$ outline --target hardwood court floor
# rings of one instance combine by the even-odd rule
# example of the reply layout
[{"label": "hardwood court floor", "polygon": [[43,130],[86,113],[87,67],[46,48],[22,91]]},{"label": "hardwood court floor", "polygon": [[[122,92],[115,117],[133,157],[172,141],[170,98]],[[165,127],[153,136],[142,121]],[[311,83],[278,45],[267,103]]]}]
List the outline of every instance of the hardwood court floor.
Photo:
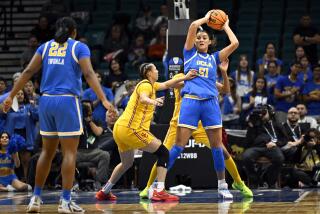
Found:
[{"label": "hardwood court floor", "polygon": [[[77,201],[82,207],[86,209],[86,213],[128,214],[151,213],[206,213],[230,214],[255,213],[288,213],[293,214],[310,213],[320,214],[320,189],[298,189],[294,190],[258,190],[254,191],[254,199],[243,199],[238,191],[232,191],[234,198],[233,202],[229,201],[219,201],[216,190],[204,190],[194,191],[181,197],[181,201],[172,203],[152,203],[147,200],[140,200],[137,191],[127,191],[119,190],[114,192],[119,198],[117,202],[97,202],[94,198],[94,192],[80,192],[73,194],[73,199]],[[29,200],[30,194],[22,193],[0,193],[0,213],[25,213],[26,206]],[[41,213],[57,213],[57,203],[60,193],[57,191],[45,191],[42,196],[44,203],[41,207]]]}]

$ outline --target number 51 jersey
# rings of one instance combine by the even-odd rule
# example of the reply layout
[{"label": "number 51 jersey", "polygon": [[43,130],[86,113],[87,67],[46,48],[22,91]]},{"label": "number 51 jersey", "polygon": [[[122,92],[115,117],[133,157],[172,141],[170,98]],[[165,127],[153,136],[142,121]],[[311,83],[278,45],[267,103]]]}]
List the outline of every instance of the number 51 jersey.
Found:
[{"label": "number 51 jersey", "polygon": [[198,76],[193,79],[185,81],[185,84],[181,92],[181,96],[187,95],[189,98],[200,99],[209,99],[218,96],[218,91],[216,87],[217,73],[217,67],[220,63],[219,52],[215,52],[215,53],[211,55],[207,53],[202,53],[198,52],[195,47],[189,50],[183,49],[184,61],[184,73],[186,74],[188,71],[193,69],[197,71]]}]

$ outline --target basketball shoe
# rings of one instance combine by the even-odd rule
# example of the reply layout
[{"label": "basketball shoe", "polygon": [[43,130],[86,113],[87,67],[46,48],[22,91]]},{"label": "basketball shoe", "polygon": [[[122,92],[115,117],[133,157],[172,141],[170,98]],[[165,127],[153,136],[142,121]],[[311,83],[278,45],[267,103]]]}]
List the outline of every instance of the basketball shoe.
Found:
[{"label": "basketball shoe", "polygon": [[32,196],[30,200],[29,205],[27,207],[27,211],[25,212],[30,213],[39,213],[40,211],[40,207],[43,202],[42,201],[40,197],[38,196]]},{"label": "basketball shoe", "polygon": [[58,213],[63,213],[67,214],[72,213],[77,213],[81,214],[85,212],[85,210],[83,209],[73,201],[69,200],[71,201],[63,200],[65,199],[60,199],[60,202],[58,208]]}]

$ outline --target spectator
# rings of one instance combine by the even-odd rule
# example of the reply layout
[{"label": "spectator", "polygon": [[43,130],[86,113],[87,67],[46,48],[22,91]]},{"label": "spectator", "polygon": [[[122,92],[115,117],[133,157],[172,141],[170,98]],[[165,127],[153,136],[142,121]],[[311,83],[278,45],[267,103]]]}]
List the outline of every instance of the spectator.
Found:
[{"label": "spectator", "polygon": [[[90,163],[90,168],[93,167],[97,170],[89,170],[94,179],[98,184],[100,189],[101,184],[106,182],[108,177],[108,173],[110,160],[110,156],[109,153],[98,148],[97,141],[98,137],[103,134],[103,129],[99,122],[94,120],[92,113],[92,103],[87,101],[83,101],[83,123],[84,133],[80,137],[80,142],[78,148],[77,158],[76,162],[78,166],[83,163]],[[106,115],[104,113],[104,121]]]},{"label": "spectator", "polygon": [[250,91],[254,80],[254,72],[251,70],[250,69],[248,61],[247,55],[243,54],[239,56],[239,63],[237,69],[233,72],[232,72],[230,76],[235,80],[235,84],[237,85],[237,95],[240,97],[242,97]]},{"label": "spectator", "polygon": [[310,115],[317,119],[318,120],[320,120],[320,65],[318,65],[314,67],[313,74],[313,79],[312,79],[304,85],[303,92],[302,91],[303,97],[304,103],[305,103],[308,110],[308,115]]},{"label": "spectator", "polygon": [[0,169],[1,170],[0,177],[0,191],[30,191],[32,190],[31,186],[25,183],[20,181],[17,177],[14,172],[14,168],[20,166],[20,161],[18,153],[8,144],[15,144],[15,143],[11,141],[9,133],[3,131],[0,135],[0,164],[1,162]]},{"label": "spectator", "polygon": [[104,48],[106,54],[109,54],[121,49],[125,50],[128,46],[128,37],[123,29],[123,27],[122,26],[118,24],[114,24],[111,28],[110,32],[108,35],[108,36],[105,41]]},{"label": "spectator", "polygon": [[298,75],[298,79],[299,79],[304,83],[309,82],[307,81],[312,80],[313,73],[309,62],[307,56],[302,56],[300,60],[301,68],[301,70]]},{"label": "spectator", "polygon": [[34,146],[35,138],[36,134],[38,131],[36,128],[36,123],[38,120],[38,108],[34,105],[30,104],[27,96],[24,91],[20,90],[17,94],[17,98],[19,106],[19,110],[16,112],[10,110],[7,114],[5,126],[5,130],[7,130],[10,135],[17,134],[23,137],[26,141],[27,148],[24,150],[19,152],[23,173],[22,178],[26,179],[27,177],[28,166]]},{"label": "spectator", "polygon": [[132,94],[134,90],[137,83],[135,82],[137,81],[126,81],[125,84],[126,91],[124,91],[119,100],[115,104],[117,108],[122,108],[120,109],[125,110],[126,107],[130,98],[130,97]]},{"label": "spectator", "polygon": [[168,8],[166,4],[162,4],[160,7],[160,14],[155,20],[153,24],[152,30],[155,31],[156,31],[156,30],[160,24],[168,24]]},{"label": "spectator", "polygon": [[[84,100],[90,101],[92,103],[93,111],[92,115],[93,119],[97,122],[99,122],[103,128],[106,128],[107,126],[105,118],[106,110],[97,96],[92,89],[93,88],[89,88],[84,91],[82,100],[83,99]],[[102,85],[101,86],[104,92],[108,101],[111,103],[114,101],[114,97],[111,89],[109,88],[107,88]],[[95,73],[100,83],[101,84],[102,80],[102,74],[99,72],[95,71]]]},{"label": "spectator", "polygon": [[304,103],[300,103],[295,107],[298,109],[300,118],[299,121],[299,123],[306,123],[310,125],[310,128],[312,128],[316,129],[318,127],[318,123],[317,122],[315,118],[314,120],[314,118],[310,116],[306,116],[307,114],[307,109],[305,104]]},{"label": "spectator", "polygon": [[300,90],[302,89],[303,83],[297,78],[298,74],[298,73],[301,69],[301,65],[299,62],[295,62],[291,64],[290,68],[291,72],[288,76],[281,76],[278,80],[276,84],[274,92],[275,98],[275,107],[277,115],[277,119],[279,123],[282,123],[286,121],[287,115],[288,110],[292,107],[295,107],[300,99]]},{"label": "spectator", "polygon": [[305,52],[303,46],[297,46],[295,52],[295,61],[299,61],[300,63],[301,58],[307,54]]},{"label": "spectator", "polygon": [[161,61],[165,52],[166,48],[166,35],[167,25],[160,25],[158,29],[157,28],[156,36],[151,40],[149,45],[148,47],[148,51],[147,56],[152,60],[154,60]]},{"label": "spectator", "polygon": [[268,92],[273,95],[274,91],[274,86],[275,88],[276,83],[280,77],[280,75],[277,71],[277,65],[276,61],[270,61],[267,65],[267,74],[265,74],[265,80],[266,78]]},{"label": "spectator", "polygon": [[38,46],[39,45],[37,37],[35,35],[31,35],[29,38],[28,42],[28,46],[27,47],[24,51],[21,56],[20,63],[21,67],[25,68],[28,65],[32,58],[34,54],[35,53]]},{"label": "spectator", "polygon": [[307,56],[308,56],[311,64],[314,65],[318,62],[317,49],[317,44],[320,44],[320,36],[317,28],[312,25],[312,21],[310,16],[308,15],[303,15],[300,20],[300,25],[298,25],[295,29],[293,33],[293,40],[296,45],[303,46]]},{"label": "spectator", "polygon": [[136,67],[146,61],[146,48],[143,34],[139,34],[135,37],[134,42],[131,47],[128,54],[128,60],[131,64],[131,65]]},{"label": "spectator", "polygon": [[241,109],[241,99],[237,94],[237,87],[234,80],[231,78],[229,78],[230,90],[230,94],[227,94],[223,96],[222,101],[221,111],[222,113],[223,127],[227,129],[234,129],[239,128],[239,116]]},{"label": "spectator", "polygon": [[245,95],[244,100],[245,103],[242,104],[242,110],[245,110],[251,112],[252,109],[258,106],[269,104],[270,102],[267,90],[267,86],[266,81],[264,77],[258,77],[254,83],[253,86],[252,91]]},{"label": "spectator", "polygon": [[42,14],[44,14],[47,18],[48,16],[49,22],[51,24],[55,23],[58,18],[61,17],[68,16],[70,11],[68,1],[60,0],[47,0],[44,4],[42,8]]},{"label": "spectator", "polygon": [[21,72],[17,72],[13,74],[12,78],[13,84],[16,82],[21,75]]},{"label": "spectator", "polygon": [[287,138],[281,148],[285,157],[287,163],[291,163],[294,164],[299,162],[300,161],[299,152],[301,149],[300,147],[303,142],[303,135],[307,132],[310,127],[309,124],[303,123],[299,123],[299,119],[300,117],[298,109],[295,107],[291,107],[288,112],[287,121],[284,123],[282,125]]},{"label": "spectator", "polygon": [[278,145],[282,145],[285,138],[282,128],[274,121],[274,112],[270,106],[261,106],[263,107],[258,107],[250,117],[248,125],[246,137],[248,142],[247,148],[242,155],[243,162],[245,167],[251,188],[257,188],[258,185],[261,178],[255,170],[255,164],[257,160],[261,157],[265,157],[269,159],[271,163],[265,174],[267,178],[267,182],[270,188],[274,187],[277,179],[279,175],[284,159],[282,152]]},{"label": "spectator", "polygon": [[53,30],[51,29],[49,24],[48,21],[47,17],[43,16],[40,16],[39,19],[39,23],[31,30],[31,34],[35,36],[40,44],[42,44],[52,39],[54,34]]},{"label": "spectator", "polygon": [[32,105],[36,105],[37,107],[39,103],[39,99],[40,97],[35,91],[34,85],[32,81],[30,80],[25,84],[24,89],[24,90],[28,98],[29,102]]},{"label": "spectator", "polygon": [[0,95],[2,95],[6,93],[7,91],[7,82],[4,78],[0,77]]},{"label": "spectator", "polygon": [[122,67],[119,60],[115,58],[111,60],[109,68],[109,74],[106,79],[107,80],[105,85],[108,87],[112,88],[113,92],[114,92],[116,88],[120,86],[124,81],[128,79],[127,76],[122,69]]},{"label": "spectator", "polygon": [[143,5],[142,12],[143,12],[142,16],[137,18],[136,21],[136,25],[137,31],[144,34],[146,38],[146,39],[150,39],[152,34],[152,27],[154,23],[155,20],[153,16],[152,18],[152,14],[151,7],[148,5]]},{"label": "spectator", "polygon": [[269,61],[276,61],[277,63],[277,71],[280,75],[282,63],[282,60],[278,59],[276,56],[276,45],[272,42],[268,42],[265,47],[265,52],[263,56],[263,57],[257,60],[257,64],[259,67],[259,74],[262,75],[266,72],[264,71],[267,70],[267,66]]}]

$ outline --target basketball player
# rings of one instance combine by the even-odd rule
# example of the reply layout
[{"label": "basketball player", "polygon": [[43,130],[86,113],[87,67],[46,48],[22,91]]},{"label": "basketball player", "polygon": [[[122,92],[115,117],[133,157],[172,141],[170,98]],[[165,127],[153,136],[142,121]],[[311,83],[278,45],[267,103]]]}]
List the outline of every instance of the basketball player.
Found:
[{"label": "basketball player", "polygon": [[42,68],[42,76],[40,90],[42,95],[39,102],[40,133],[42,137],[43,144],[41,154],[37,163],[34,192],[29,204],[27,208],[27,212],[40,212],[41,196],[41,192],[51,167],[51,163],[60,142],[63,155],[63,160],[61,169],[63,190],[58,208],[58,213],[82,213],[85,211],[71,200],[71,190],[73,183],[75,171],[75,163],[79,137],[82,133],[82,122],[79,101],[82,83],[81,78],[81,72],[83,73],[86,80],[98,96],[105,108],[114,112],[113,106],[107,101],[93,70],[90,59],[90,51],[87,45],[75,40],[77,33],[75,21],[69,17],[64,17],[56,21],[56,31],[54,39],[47,42],[38,48],[30,63],[15,84],[9,96],[4,102],[4,110],[7,111],[12,104],[12,99],[31,77]]},{"label": "basketball player", "polygon": [[[174,89],[175,99],[175,107],[172,119],[171,118],[170,125],[166,137],[164,141],[164,146],[170,151],[175,143],[176,137],[176,132],[178,120],[179,112],[180,112],[181,98],[180,93],[183,86],[183,81]],[[244,183],[241,179],[236,166],[232,158],[224,146],[223,149],[225,160],[225,164],[227,169],[234,180],[233,188],[240,190],[244,197],[251,197],[253,196],[252,192]],[[216,85],[220,93],[230,93],[229,80],[227,74],[228,62],[222,62],[219,66],[223,79],[223,85],[217,82]],[[198,127],[192,134],[193,138],[194,138],[196,143],[202,143],[210,149],[210,144],[207,136],[205,130],[200,121]],[[155,164],[151,171],[149,179],[146,188],[139,194],[141,198],[148,198],[148,191],[150,187],[154,181],[156,176],[156,169]],[[172,78],[179,78],[184,76],[185,74],[179,73]],[[169,166],[167,170],[170,170]]]},{"label": "basketball player", "polygon": [[223,152],[222,137],[222,122],[218,99],[218,91],[216,85],[216,80],[217,74],[216,69],[219,64],[227,59],[230,54],[238,47],[239,43],[236,37],[229,26],[229,20],[226,21],[222,29],[226,32],[231,44],[220,51],[213,53],[212,55],[208,54],[208,47],[211,42],[208,33],[204,31],[196,32],[200,26],[209,22],[210,15],[212,11],[209,11],[203,18],[193,21],[189,28],[183,52],[184,56],[184,71],[185,73],[192,69],[199,71],[196,78],[184,82],[184,86],[181,92],[182,100],[178,123],[176,143],[170,151],[169,167],[173,165],[175,159],[179,156],[194,130],[198,128],[198,122],[201,121],[203,126],[206,131],[211,148],[218,180],[218,191],[219,197],[226,199],[232,199],[233,197],[229,191],[228,186],[225,180],[225,168]]},{"label": "basketball player", "polygon": [[156,91],[164,90],[170,87],[174,87],[178,83],[195,77],[196,73],[194,70],[189,71],[186,76],[174,79],[172,79],[162,83],[156,82],[158,79],[158,71],[154,64],[150,63],[145,63],[140,66],[140,76],[142,80],[137,85],[132,95],[124,112],[117,121],[114,126],[113,135],[119,151],[121,162],[115,168],[109,180],[101,190],[96,193],[96,200],[116,200],[116,196],[113,195],[110,190],[123,174],[132,166],[134,159],[134,150],[138,149],[155,154],[158,158],[157,163],[157,178],[159,183],[158,188],[153,192],[152,200],[157,201],[176,201],[180,199],[176,196],[166,193],[164,184],[166,175],[169,156],[169,152],[165,146],[161,144],[161,141],[152,135],[149,130],[155,106],[163,106],[163,98],[156,98]]}]

